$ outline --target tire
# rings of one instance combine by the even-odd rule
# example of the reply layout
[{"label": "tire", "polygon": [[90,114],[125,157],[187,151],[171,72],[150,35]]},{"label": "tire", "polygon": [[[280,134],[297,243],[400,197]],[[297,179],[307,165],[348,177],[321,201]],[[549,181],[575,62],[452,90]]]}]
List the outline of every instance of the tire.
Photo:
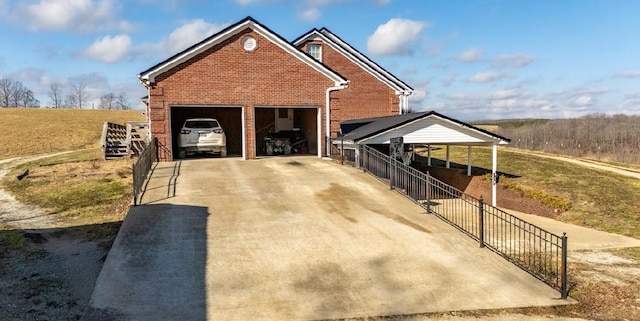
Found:
[{"label": "tire", "polygon": [[186,149],[184,148],[179,148],[178,154],[177,157],[179,159],[184,159],[186,156]]},{"label": "tire", "polygon": [[221,149],[220,156],[221,157],[227,157],[227,150],[226,148],[222,150]]}]

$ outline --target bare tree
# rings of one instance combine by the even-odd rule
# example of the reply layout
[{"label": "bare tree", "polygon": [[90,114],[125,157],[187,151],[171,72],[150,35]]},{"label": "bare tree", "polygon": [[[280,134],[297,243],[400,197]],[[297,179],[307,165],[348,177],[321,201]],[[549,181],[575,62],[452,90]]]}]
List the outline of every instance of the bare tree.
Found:
[{"label": "bare tree", "polygon": [[640,137],[638,133],[640,126],[640,116],[592,114],[573,119],[537,120],[520,120],[501,123],[499,133],[512,139],[511,143],[514,147],[580,157],[588,157],[628,163],[640,163]]},{"label": "bare tree", "polygon": [[25,89],[20,91],[20,94],[17,100],[18,106],[19,107],[40,107],[40,103],[38,99],[36,99],[34,94],[32,90],[26,89]]},{"label": "bare tree", "polygon": [[58,108],[62,107],[63,103],[63,93],[61,87],[56,83],[51,83],[49,87],[49,91],[48,94],[52,104],[54,108]]},{"label": "bare tree", "polygon": [[131,108],[128,98],[125,92],[121,92],[116,98],[115,103],[117,108],[123,110],[130,110]]},{"label": "bare tree", "polygon": [[0,78],[0,107],[39,107],[39,101],[35,97],[34,93],[21,82],[10,79],[4,79]]},{"label": "bare tree", "polygon": [[100,109],[105,109],[109,110],[117,108],[116,107],[116,97],[114,93],[110,92],[100,97],[100,101],[99,106]]},{"label": "bare tree", "polygon": [[13,85],[13,81],[11,79],[1,78],[0,79],[0,107],[9,107],[10,105],[10,101],[12,90]]},{"label": "bare tree", "polygon": [[90,94],[88,93],[86,84],[82,82],[76,82],[71,85],[71,89],[70,93],[66,96],[66,106],[73,108],[83,108],[86,101],[90,98]]}]

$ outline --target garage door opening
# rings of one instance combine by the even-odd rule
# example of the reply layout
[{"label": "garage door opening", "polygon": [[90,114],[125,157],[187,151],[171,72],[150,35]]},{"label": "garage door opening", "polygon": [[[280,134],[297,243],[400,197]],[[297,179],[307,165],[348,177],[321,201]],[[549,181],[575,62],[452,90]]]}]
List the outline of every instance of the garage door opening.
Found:
[{"label": "garage door opening", "polygon": [[181,129],[186,119],[195,118],[212,118],[217,119],[220,124],[223,128],[226,136],[227,144],[227,153],[228,157],[242,157],[242,137],[243,133],[242,122],[242,107],[211,107],[171,106],[171,116],[170,114],[171,124],[172,150],[172,157],[174,160],[178,158],[178,137]]},{"label": "garage door opening", "polygon": [[318,126],[317,124],[318,108],[292,107],[283,107],[279,108],[271,107],[261,107],[255,108],[256,148],[256,156],[263,156],[299,154],[318,155]]}]

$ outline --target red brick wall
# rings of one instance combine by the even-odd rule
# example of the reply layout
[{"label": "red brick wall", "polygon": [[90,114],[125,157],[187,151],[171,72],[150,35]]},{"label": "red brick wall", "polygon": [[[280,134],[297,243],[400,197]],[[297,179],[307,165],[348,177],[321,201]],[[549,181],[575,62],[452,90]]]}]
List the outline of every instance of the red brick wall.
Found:
[{"label": "red brick wall", "polygon": [[349,86],[348,88],[331,94],[331,136],[335,137],[340,128],[339,126],[340,122],[351,119],[375,117],[393,115],[399,114],[399,100],[393,89],[392,89],[343,55],[322,42],[313,41],[302,44],[300,48],[306,51],[306,44],[311,43],[322,45],[322,62],[349,80]]},{"label": "red brick wall", "polygon": [[[237,35],[157,77],[150,93],[150,116],[152,123],[152,135],[158,138],[161,148],[160,156],[164,160],[171,160],[171,146],[169,116],[169,107],[173,105],[229,105],[245,107],[246,141],[247,158],[255,158],[255,143],[254,106],[325,106],[325,89],[334,86],[333,82],[317,71],[251,30],[247,29]],[[257,41],[257,48],[251,52],[244,51],[240,40],[246,35],[252,35]],[[326,135],[322,126],[322,136]],[[323,123],[325,113],[322,109]]]}]

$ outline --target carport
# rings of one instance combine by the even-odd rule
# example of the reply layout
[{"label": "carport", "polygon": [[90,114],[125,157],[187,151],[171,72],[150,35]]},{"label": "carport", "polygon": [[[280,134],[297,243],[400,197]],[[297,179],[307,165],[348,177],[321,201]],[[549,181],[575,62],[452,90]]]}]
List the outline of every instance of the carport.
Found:
[{"label": "carport", "polygon": [[229,156],[235,156],[244,157],[244,145],[243,138],[245,134],[244,129],[243,112],[243,108],[239,106],[209,106],[178,105],[170,107],[170,127],[172,142],[172,159],[176,159],[178,144],[178,137],[181,128],[185,120],[191,118],[213,118],[218,120],[225,132],[227,140],[227,150]]},{"label": "carport", "polygon": [[445,167],[450,169],[450,146],[468,146],[467,169],[467,175],[471,176],[472,160],[472,146],[492,146],[492,205],[496,206],[497,164],[497,146],[506,145],[511,141],[509,139],[460,121],[448,117],[433,111],[428,112],[415,113],[393,116],[351,120],[341,123],[341,137],[333,141],[333,145],[342,145],[344,149],[354,149],[356,164],[359,164],[361,145],[369,145],[377,148],[384,152],[388,152],[391,139],[396,138],[402,138],[404,145],[428,145],[428,166],[431,166],[431,151],[433,146],[446,146],[446,159]]}]

